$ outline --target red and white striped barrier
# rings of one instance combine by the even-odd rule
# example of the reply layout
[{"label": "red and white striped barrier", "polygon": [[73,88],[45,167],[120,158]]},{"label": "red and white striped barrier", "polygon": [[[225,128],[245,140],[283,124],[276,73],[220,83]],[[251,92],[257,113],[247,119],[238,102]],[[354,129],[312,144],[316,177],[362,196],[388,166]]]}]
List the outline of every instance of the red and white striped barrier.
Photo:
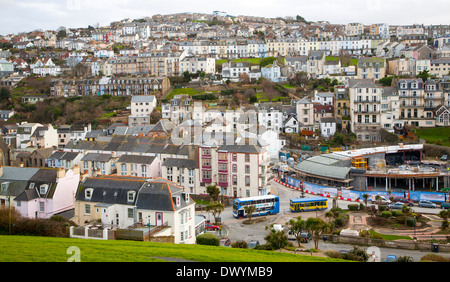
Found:
[{"label": "red and white striped barrier", "polygon": [[[286,183],[282,182],[278,179],[274,179],[274,181],[280,184],[293,189],[300,190],[299,187],[296,187]],[[319,195],[323,197],[326,197],[331,198],[331,195],[327,194],[321,194],[315,193],[311,191],[305,190],[305,194],[306,193],[314,195]],[[359,199],[355,199],[340,197],[337,198],[340,200],[342,200],[354,202],[360,202],[360,200]]]}]

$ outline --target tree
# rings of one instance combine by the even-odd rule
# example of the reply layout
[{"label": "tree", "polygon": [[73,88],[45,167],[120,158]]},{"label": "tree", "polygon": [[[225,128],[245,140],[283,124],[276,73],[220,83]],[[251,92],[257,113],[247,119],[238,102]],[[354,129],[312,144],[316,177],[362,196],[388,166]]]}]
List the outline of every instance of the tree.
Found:
[{"label": "tree", "polygon": [[402,210],[402,212],[405,217],[405,227],[407,224],[407,219],[408,217],[411,213],[411,208],[406,205],[403,205]]},{"label": "tree", "polygon": [[444,210],[439,213],[439,217],[443,218],[442,227],[440,227],[444,230],[446,230],[447,229],[449,225],[448,220],[449,215],[450,217],[450,211],[448,210]]},{"label": "tree", "polygon": [[210,195],[213,200],[214,201],[219,202],[220,189],[215,185],[208,185],[206,189],[207,193]]},{"label": "tree", "polygon": [[223,210],[224,210],[224,205],[220,203],[216,202],[215,202],[208,204],[206,207],[206,211],[211,212],[215,220],[215,224],[218,224],[218,218]]},{"label": "tree", "polygon": [[368,194],[363,194],[364,201],[366,208],[367,206],[367,204],[369,196]]},{"label": "tree", "polygon": [[0,90],[0,102],[4,102],[2,101],[7,100],[11,97],[10,90],[8,88],[4,87],[3,86]]},{"label": "tree", "polygon": [[[287,236],[284,231],[285,230],[275,230],[272,224],[270,231],[270,233],[264,238],[267,242],[267,243],[272,249],[277,250],[281,249],[287,246],[289,242],[288,241]],[[266,226],[266,231],[268,228],[268,226]]]},{"label": "tree", "polygon": [[299,216],[295,219],[297,220],[291,219],[285,224],[289,226],[289,231],[293,234],[297,241],[299,247],[302,239],[301,234],[303,231],[305,227],[306,222],[300,217],[302,216]]},{"label": "tree", "polygon": [[430,77],[429,70],[424,70],[420,72],[417,76],[418,78],[422,78],[422,79],[424,82],[427,81],[428,78]]},{"label": "tree", "polygon": [[256,209],[257,208],[253,205],[246,205],[244,208],[244,210],[247,216],[249,222],[251,222],[252,215],[253,213]]},{"label": "tree", "polygon": [[330,225],[322,220],[321,218],[308,218],[305,223],[305,229],[311,234],[314,241],[315,250],[316,249],[318,249],[318,244],[321,236],[330,229]]}]

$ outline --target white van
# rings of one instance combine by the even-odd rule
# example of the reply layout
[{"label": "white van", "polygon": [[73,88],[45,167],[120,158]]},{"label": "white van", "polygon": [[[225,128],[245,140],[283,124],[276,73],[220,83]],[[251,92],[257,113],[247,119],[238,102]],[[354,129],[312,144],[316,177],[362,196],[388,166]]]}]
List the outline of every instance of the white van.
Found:
[{"label": "white van", "polygon": [[[389,204],[392,202],[384,196],[380,196],[380,200],[381,204]],[[372,203],[376,204],[377,203],[376,196],[377,195],[373,195],[371,198]]]}]

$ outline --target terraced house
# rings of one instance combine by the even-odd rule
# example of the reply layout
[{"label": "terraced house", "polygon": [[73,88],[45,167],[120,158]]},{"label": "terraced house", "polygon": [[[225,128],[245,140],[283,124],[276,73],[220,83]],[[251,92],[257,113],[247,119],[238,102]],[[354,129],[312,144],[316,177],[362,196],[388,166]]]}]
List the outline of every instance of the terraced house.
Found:
[{"label": "terraced house", "polygon": [[195,244],[195,203],[185,191],[174,183],[162,178],[153,179],[125,176],[100,176],[85,179],[77,192],[74,221],[78,224],[83,225],[87,223],[100,223],[105,228],[126,228],[147,227],[144,229],[162,229],[159,233],[152,236],[171,236],[174,243]]},{"label": "terraced house", "polygon": [[50,95],[53,97],[61,97],[84,96],[101,96],[106,94],[114,96],[147,95],[150,95],[156,93],[154,92],[165,93],[170,89],[170,80],[166,77],[151,77],[147,76],[129,77],[118,77],[113,76],[109,77],[86,79],[56,79],[51,82]]}]

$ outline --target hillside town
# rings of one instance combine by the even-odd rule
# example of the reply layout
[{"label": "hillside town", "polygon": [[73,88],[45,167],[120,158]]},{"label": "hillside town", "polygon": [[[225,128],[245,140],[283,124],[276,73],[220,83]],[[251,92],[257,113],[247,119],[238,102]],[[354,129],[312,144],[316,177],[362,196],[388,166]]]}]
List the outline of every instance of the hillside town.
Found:
[{"label": "hillside town", "polygon": [[[25,217],[46,219],[58,214],[67,217],[80,226],[120,229],[153,228],[152,235],[179,244],[194,244],[197,235],[205,231],[205,222],[196,220],[196,199],[210,200],[209,186],[217,187],[223,202],[232,203],[233,199],[273,194],[270,180],[323,194],[342,195],[353,200],[362,200],[361,192],[403,189],[413,196],[426,197],[439,203],[448,201],[448,194],[441,190],[450,185],[447,159],[426,158],[424,151],[425,144],[414,134],[416,130],[450,126],[450,25],[402,25],[349,23],[342,25],[325,21],[309,22],[302,17],[269,18],[249,16],[230,16],[225,12],[215,11],[210,14],[190,13],[155,15],[139,19],[124,19],[105,26],[90,26],[83,28],[60,27],[56,30],[40,30],[0,36],[0,117],[1,121],[0,158],[1,206],[11,205]],[[98,113],[87,106],[95,99],[110,104]],[[81,115],[68,108],[86,102]],[[448,137],[442,135],[437,145],[448,143]]]}]

